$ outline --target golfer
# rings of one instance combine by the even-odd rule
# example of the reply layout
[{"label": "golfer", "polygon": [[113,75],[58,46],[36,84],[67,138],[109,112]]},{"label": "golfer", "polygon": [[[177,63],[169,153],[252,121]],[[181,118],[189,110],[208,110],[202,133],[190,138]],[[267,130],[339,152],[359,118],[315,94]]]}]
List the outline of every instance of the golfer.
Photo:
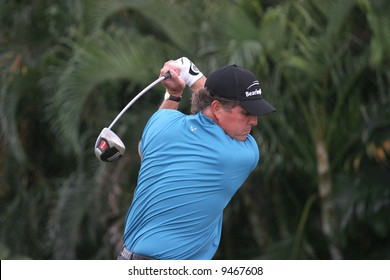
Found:
[{"label": "golfer", "polygon": [[[167,260],[203,260],[212,259],[220,242],[224,209],[230,200],[259,162],[259,149],[255,139],[250,135],[251,129],[258,124],[257,117],[273,112],[276,109],[264,100],[259,82],[253,73],[236,65],[225,66],[211,73],[207,79],[187,57],[172,61],[167,61],[159,73],[162,75],[169,71],[172,77],[162,82],[166,89],[165,97],[158,111],[152,115],[144,129],[140,143],[139,150],[142,160],[133,200],[126,216],[124,234],[124,246],[117,259],[140,260],[154,259]],[[177,110],[186,85],[192,88],[191,115],[187,115]]]}]

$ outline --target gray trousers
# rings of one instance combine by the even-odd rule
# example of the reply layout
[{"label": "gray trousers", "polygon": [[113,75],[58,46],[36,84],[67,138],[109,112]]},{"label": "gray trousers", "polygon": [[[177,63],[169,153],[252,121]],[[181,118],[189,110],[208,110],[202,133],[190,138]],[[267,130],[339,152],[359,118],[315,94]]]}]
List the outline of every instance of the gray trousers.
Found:
[{"label": "gray trousers", "polygon": [[117,260],[154,260],[156,259],[152,258],[138,254],[135,253],[128,250],[127,249],[124,245],[123,247],[119,254],[118,255]]}]

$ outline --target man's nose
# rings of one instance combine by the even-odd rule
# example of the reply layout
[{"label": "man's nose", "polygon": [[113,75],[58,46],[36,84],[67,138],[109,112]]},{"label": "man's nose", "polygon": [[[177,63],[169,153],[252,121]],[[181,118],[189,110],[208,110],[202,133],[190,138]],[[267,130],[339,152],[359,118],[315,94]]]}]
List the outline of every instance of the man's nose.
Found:
[{"label": "man's nose", "polygon": [[257,116],[253,115],[250,116],[249,124],[253,126],[256,126],[258,124],[258,120]]}]

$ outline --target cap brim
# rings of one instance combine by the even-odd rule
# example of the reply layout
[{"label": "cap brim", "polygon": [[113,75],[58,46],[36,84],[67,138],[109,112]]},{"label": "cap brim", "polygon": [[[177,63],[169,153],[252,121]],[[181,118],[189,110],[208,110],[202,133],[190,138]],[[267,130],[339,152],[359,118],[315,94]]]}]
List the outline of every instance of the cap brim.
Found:
[{"label": "cap brim", "polygon": [[273,106],[263,99],[262,98],[260,99],[240,101],[240,105],[249,113],[253,115],[260,116],[268,114],[276,111],[276,110]]}]

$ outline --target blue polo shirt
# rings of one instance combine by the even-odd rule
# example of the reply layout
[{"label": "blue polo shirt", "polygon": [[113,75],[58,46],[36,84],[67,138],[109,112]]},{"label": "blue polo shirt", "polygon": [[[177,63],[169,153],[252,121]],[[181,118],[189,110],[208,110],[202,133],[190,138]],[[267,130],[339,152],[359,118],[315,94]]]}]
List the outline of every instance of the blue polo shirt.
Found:
[{"label": "blue polo shirt", "polygon": [[223,210],[247,177],[256,166],[259,160],[259,149],[253,137],[249,134],[245,141],[237,141],[229,136],[211,119],[200,113],[193,115],[186,115],[176,110],[163,109],[156,112],[150,119],[145,127],[140,145],[142,160],[137,184],[132,203],[128,211],[125,224],[124,242],[128,250],[140,254],[158,259],[212,259],[219,245],[222,227]]}]

